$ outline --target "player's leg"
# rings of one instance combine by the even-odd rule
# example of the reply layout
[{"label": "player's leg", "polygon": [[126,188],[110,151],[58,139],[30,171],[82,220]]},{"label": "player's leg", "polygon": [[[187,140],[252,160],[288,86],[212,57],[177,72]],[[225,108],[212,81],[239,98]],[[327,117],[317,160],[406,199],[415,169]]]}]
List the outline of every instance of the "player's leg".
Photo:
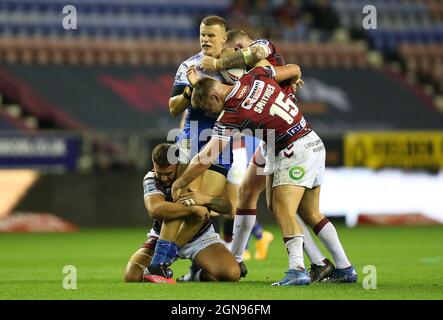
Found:
[{"label": "player's leg", "polygon": [[144,271],[149,264],[151,260],[154,253],[155,246],[157,239],[156,237],[151,237],[143,244],[142,248],[139,248],[131,257],[128,262],[124,272],[124,278],[125,282],[139,282],[143,281],[143,275]]},{"label": "player's leg", "polygon": [[210,226],[206,231],[191,242],[185,245],[180,252],[180,257],[184,259],[191,259],[193,262],[189,272],[184,276],[178,280],[179,282],[198,281],[237,281],[240,277],[240,268],[234,257],[222,242],[221,242],[219,234],[215,232],[213,226]]},{"label": "player's leg", "polygon": [[288,255],[289,261],[289,269],[284,279],[273,284],[281,286],[290,285],[305,285],[310,283],[309,275],[305,269],[303,251],[303,240],[304,236],[302,230],[295,217],[294,212],[296,212],[303,195],[305,188],[301,186],[293,185],[278,185],[273,188],[272,195],[272,203],[273,213],[279,225]]},{"label": "player's leg", "polygon": [[[212,170],[208,170],[203,173],[201,177],[200,184],[197,190],[201,190],[205,193],[211,196],[219,196],[223,193],[226,186],[226,177],[222,173]],[[197,233],[205,222],[204,220],[192,218],[188,218],[183,220],[173,240],[179,247],[183,246],[191,240]]]},{"label": "player's leg", "polygon": [[240,277],[240,270],[239,266],[231,252],[221,243],[217,243],[209,246],[203,250],[195,257],[194,262],[202,268],[200,277],[200,281],[238,281]]},{"label": "player's leg", "polygon": [[304,250],[309,258],[311,262],[311,267],[309,270],[309,272],[312,282],[318,282],[329,276],[334,270],[334,266],[322,253],[314,241],[312,237],[311,233],[306,225],[300,216],[296,214],[296,218],[300,225],[302,229],[304,236]]},{"label": "player's leg", "polygon": [[[192,228],[189,233],[195,232],[192,235],[186,234],[182,243],[177,244],[176,241],[177,235],[185,219],[175,219],[177,220],[163,221],[160,236],[155,247],[154,254],[148,268],[149,273],[167,278],[172,277],[172,271],[169,267],[176,259],[182,245],[191,239],[195,235],[199,228],[198,224],[202,225],[205,221],[196,221],[199,219],[193,219],[197,222],[192,223]],[[191,183],[187,188],[199,189],[201,181],[199,177]],[[179,164],[177,171],[177,176],[179,176],[183,173],[187,166],[186,164]]]},{"label": "player's leg", "polygon": [[[272,210],[281,229],[289,257],[289,270],[285,278],[274,285],[308,284],[311,282],[309,276],[305,270],[303,258],[303,239],[304,237],[302,229],[296,218],[294,213],[298,212],[299,205],[307,189],[311,188],[315,182],[321,167],[322,162],[324,166],[324,148],[319,148],[322,144],[321,139],[312,131],[291,144],[285,149],[280,151],[273,159],[271,154],[267,153],[266,165],[274,169],[272,180]],[[318,156],[320,151],[323,151],[322,156]],[[305,276],[308,280],[304,283]],[[269,186],[269,178],[268,180],[267,189]],[[298,282],[298,278],[303,280]]]},{"label": "player's leg", "polygon": [[317,186],[311,189],[307,189],[301,201],[299,211],[304,220],[308,223],[331,254],[336,264],[336,269],[326,280],[337,282],[356,282],[358,277],[345,252],[341,243],[334,225],[325,217],[320,212],[319,208],[320,186]]},{"label": "player's leg", "polygon": [[[162,237],[166,234],[163,230],[164,226],[162,224],[162,232],[156,246],[154,256],[148,268],[148,269],[151,274],[166,277],[172,276],[172,270],[168,268],[176,259],[181,248],[193,238],[201,228],[205,222],[204,220],[193,218],[188,218],[186,219],[179,219],[180,223],[178,226],[175,224],[166,223],[167,234],[170,238],[166,239]],[[193,181],[188,188],[192,188],[194,190],[204,190],[206,194],[213,196],[218,196],[222,193],[226,183],[226,178],[224,174],[215,170],[208,170],[202,174],[201,178]],[[178,229],[170,230],[171,226]],[[173,236],[175,230],[175,235]]]},{"label": "player's leg", "polygon": [[233,240],[232,243],[231,251],[236,258],[237,262],[241,262],[243,259],[243,253],[245,249],[252,230],[256,220],[257,203],[259,196],[264,189],[266,184],[266,176],[256,174],[261,168],[251,161],[248,167],[245,175],[240,185],[238,193],[238,201],[236,213],[234,220]]},{"label": "player's leg", "polygon": [[235,211],[237,206],[238,192],[238,188],[239,186],[236,180],[231,179],[228,172],[227,182],[225,186],[224,194],[229,200],[232,206],[233,210],[230,215],[223,215],[223,240],[225,245],[230,249],[232,244],[233,230],[233,220],[235,215]]},{"label": "player's leg", "polygon": [[233,217],[227,216],[223,216],[223,240],[228,249],[230,248],[232,244],[233,230]]}]

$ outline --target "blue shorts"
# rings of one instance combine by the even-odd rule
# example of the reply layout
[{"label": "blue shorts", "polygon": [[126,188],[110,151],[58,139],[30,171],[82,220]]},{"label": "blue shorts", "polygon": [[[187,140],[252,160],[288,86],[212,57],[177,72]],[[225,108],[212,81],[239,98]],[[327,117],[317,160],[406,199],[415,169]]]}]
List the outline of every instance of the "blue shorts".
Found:
[{"label": "blue shorts", "polygon": [[[189,163],[194,156],[205,146],[210,139],[210,136],[203,141],[199,141],[199,134],[191,134],[189,128],[184,128],[176,140],[176,144],[180,147],[179,163]],[[211,166],[209,170],[215,171],[227,176],[229,170],[231,169],[233,160],[232,145],[232,138],[230,143],[226,146],[220,154],[217,160]],[[198,142],[195,144],[192,142]]]}]

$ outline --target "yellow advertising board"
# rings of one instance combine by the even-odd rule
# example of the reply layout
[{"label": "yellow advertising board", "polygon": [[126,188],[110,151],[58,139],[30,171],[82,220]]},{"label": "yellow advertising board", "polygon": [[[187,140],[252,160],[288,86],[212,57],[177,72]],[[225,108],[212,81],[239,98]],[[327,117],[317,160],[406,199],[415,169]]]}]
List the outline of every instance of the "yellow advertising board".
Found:
[{"label": "yellow advertising board", "polygon": [[388,132],[350,132],[345,135],[344,144],[344,158],[345,166],[358,167],[368,167],[376,169],[384,167],[417,168],[443,168],[443,131],[390,131]]}]

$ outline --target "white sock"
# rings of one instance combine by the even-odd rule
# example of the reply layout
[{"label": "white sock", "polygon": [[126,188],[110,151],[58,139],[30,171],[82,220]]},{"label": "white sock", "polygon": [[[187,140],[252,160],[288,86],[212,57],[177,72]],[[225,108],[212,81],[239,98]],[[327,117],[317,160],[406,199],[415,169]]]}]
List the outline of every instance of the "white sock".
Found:
[{"label": "white sock", "polygon": [[291,239],[285,242],[285,245],[287,249],[289,261],[289,269],[299,269],[303,270],[305,269],[303,252],[303,240],[304,236],[301,234],[295,236]]},{"label": "white sock", "polygon": [[296,218],[302,229],[304,236],[304,240],[303,247],[312,264],[319,265],[319,266],[323,266],[326,264],[322,261],[327,258],[322,254],[322,253],[314,241],[310,232],[303,220],[300,218],[298,214],[296,214]]},{"label": "white sock", "polygon": [[336,264],[336,268],[340,269],[349,267],[351,264],[349,261],[341,244],[336,230],[332,223],[328,221],[320,230],[317,234],[318,237],[328,250],[332,256]]},{"label": "white sock", "polygon": [[[241,262],[243,259],[243,253],[246,247],[251,232],[256,220],[256,215],[254,214],[249,215],[245,214],[236,214],[234,219],[233,234],[233,238],[231,246],[231,252],[235,257],[237,262]],[[242,209],[238,209],[237,211],[237,212]]]}]

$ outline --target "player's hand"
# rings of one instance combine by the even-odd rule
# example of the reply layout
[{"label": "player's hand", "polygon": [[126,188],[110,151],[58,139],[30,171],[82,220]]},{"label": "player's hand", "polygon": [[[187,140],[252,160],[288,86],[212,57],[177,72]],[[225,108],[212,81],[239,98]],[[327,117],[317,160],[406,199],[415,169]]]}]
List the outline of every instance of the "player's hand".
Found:
[{"label": "player's hand", "polygon": [[215,65],[215,60],[218,60],[214,58],[209,56],[204,56],[200,62],[199,67],[203,70],[207,72],[213,71],[217,71]]},{"label": "player's hand", "polygon": [[191,189],[191,192],[187,193],[179,198],[179,200],[183,205],[188,206],[202,206],[207,205],[211,202],[212,197],[209,196],[197,191],[192,191]]},{"label": "player's hand", "polygon": [[195,217],[201,220],[205,220],[209,218],[210,217],[209,212],[209,211],[206,207],[202,206],[193,206],[192,209],[192,211]]},{"label": "player's hand", "polygon": [[191,86],[194,87],[196,83],[197,83],[200,78],[198,74],[197,69],[195,65],[191,66],[187,69],[187,78]]},{"label": "player's hand", "polygon": [[291,83],[292,84],[292,88],[295,93],[297,91],[297,87],[301,89],[304,85],[304,81],[300,78],[296,80]]}]

